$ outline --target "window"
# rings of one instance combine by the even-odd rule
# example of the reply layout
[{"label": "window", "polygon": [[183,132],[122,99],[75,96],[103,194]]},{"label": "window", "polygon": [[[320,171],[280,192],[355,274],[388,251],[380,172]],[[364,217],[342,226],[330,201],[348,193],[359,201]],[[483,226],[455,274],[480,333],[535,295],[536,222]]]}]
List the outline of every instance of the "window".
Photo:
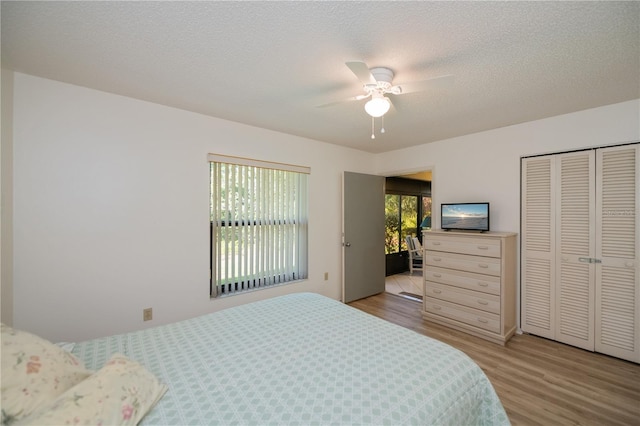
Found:
[{"label": "window", "polygon": [[209,158],[210,164],[210,183],[211,275],[210,294],[214,297],[262,288],[307,278],[308,178],[310,168],[210,154]]},{"label": "window", "polygon": [[393,194],[385,194],[385,253],[389,254],[407,250],[406,241],[406,237],[418,234],[417,220],[418,216],[418,201],[420,197],[416,196]]},{"label": "window", "polygon": [[409,270],[406,236],[415,236],[422,242],[422,231],[431,227],[431,181],[423,180],[426,176],[420,179],[410,179],[399,177],[387,177],[385,181],[385,272],[387,276],[402,273]]},{"label": "window", "polygon": [[385,194],[385,254],[396,253],[400,251],[400,195],[392,194]]}]

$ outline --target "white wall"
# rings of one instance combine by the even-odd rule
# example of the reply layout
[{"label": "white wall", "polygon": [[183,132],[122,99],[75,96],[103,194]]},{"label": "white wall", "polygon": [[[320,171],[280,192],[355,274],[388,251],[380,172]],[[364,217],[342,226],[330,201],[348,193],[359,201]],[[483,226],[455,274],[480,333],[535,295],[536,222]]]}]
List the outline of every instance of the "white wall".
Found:
[{"label": "white wall", "polygon": [[1,69],[1,106],[0,111],[2,124],[1,128],[0,169],[1,204],[0,213],[0,312],[2,324],[13,325],[13,222],[12,216],[13,210],[12,204],[13,194],[13,113],[13,72]]},{"label": "white wall", "polygon": [[[296,291],[314,291],[339,300],[341,267],[341,175],[344,170],[368,173],[372,171],[373,155],[357,151],[58,82],[16,73],[14,84],[14,325],[53,340],[80,340],[167,323],[254,300]],[[207,156],[209,152],[310,166],[309,280],[225,299],[210,300],[208,278],[208,196],[209,192]],[[154,320],[142,323],[142,309],[153,306]],[[329,281],[324,281],[324,272],[329,272]]]}]

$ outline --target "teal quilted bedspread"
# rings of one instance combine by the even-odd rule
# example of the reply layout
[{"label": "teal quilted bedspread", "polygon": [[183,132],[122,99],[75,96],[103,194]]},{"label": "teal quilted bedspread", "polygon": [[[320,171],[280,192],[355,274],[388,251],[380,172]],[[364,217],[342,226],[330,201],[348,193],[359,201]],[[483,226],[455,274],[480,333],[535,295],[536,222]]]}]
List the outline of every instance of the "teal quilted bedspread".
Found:
[{"label": "teal quilted bedspread", "polygon": [[463,353],[445,344],[375,317],[318,294],[298,293],[239,306],[192,319],[149,329],[77,343],[72,351],[91,369],[98,370],[113,353],[119,352],[139,362],[170,387],[168,392],[143,420],[142,425],[486,425],[510,424],[506,414],[492,386],[478,365]]}]

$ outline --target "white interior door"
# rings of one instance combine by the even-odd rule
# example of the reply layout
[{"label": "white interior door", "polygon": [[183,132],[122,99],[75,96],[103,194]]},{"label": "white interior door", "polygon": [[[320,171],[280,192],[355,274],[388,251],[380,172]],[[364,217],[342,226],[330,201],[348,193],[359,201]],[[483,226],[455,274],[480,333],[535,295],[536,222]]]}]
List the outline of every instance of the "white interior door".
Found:
[{"label": "white interior door", "polygon": [[640,261],[639,257],[640,249],[640,144],[626,146],[605,148],[598,151],[597,166],[597,202],[596,207],[599,238],[596,251],[596,258],[601,262],[596,264],[596,334],[595,349],[599,352],[640,363]]},{"label": "white interior door", "polygon": [[385,290],[384,214],[384,177],[350,172],[344,172],[343,179],[343,222],[342,226],[343,246],[343,278],[342,299],[346,303],[380,293]]},{"label": "white interior door", "polygon": [[523,331],[553,339],[589,350],[594,350],[594,290],[595,280],[593,259],[595,255],[594,181],[595,156],[593,151],[585,151],[523,159],[522,214],[522,327]]},{"label": "white interior door", "polygon": [[640,363],[640,213],[640,143],[628,145],[522,159],[522,257],[521,262],[522,306],[522,331]]},{"label": "white interior door", "polygon": [[595,317],[594,312],[595,262],[595,154],[593,150],[556,155],[557,181],[555,185],[557,198],[556,211],[556,261],[555,296],[556,322],[555,339],[561,342],[594,351],[594,327]]},{"label": "white interior door", "polygon": [[522,303],[521,310],[521,327],[523,331],[549,338],[555,338],[555,315],[554,302],[555,280],[555,235],[552,231],[555,227],[555,199],[553,185],[555,178],[555,158],[551,156],[522,159],[522,180],[521,233],[522,237],[521,278]]}]

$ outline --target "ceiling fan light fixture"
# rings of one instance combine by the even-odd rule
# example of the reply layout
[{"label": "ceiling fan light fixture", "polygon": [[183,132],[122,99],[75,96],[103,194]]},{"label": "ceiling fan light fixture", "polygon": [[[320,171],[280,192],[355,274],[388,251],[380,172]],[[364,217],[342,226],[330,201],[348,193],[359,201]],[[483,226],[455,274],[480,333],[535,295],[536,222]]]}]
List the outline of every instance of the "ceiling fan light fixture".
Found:
[{"label": "ceiling fan light fixture", "polygon": [[370,116],[375,117],[381,117],[389,111],[390,107],[390,101],[385,97],[381,94],[374,93],[371,100],[368,101],[365,105],[365,110]]}]

